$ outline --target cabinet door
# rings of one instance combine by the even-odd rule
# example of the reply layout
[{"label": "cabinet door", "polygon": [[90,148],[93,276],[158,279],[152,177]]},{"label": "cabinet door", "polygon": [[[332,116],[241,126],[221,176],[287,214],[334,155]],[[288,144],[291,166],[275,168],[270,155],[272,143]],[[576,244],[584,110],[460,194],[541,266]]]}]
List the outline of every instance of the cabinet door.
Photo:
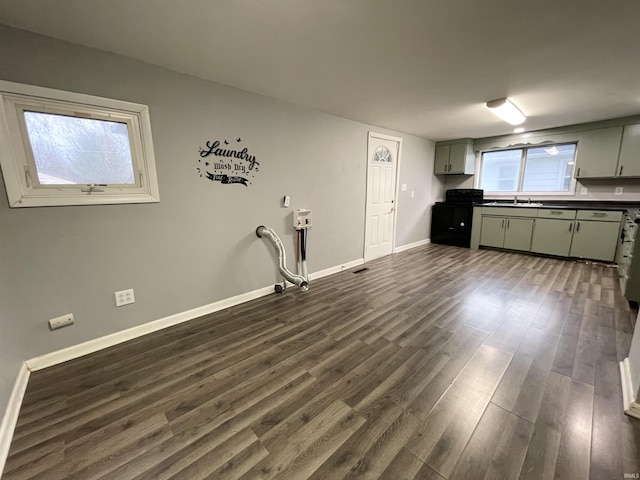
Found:
[{"label": "cabinet door", "polygon": [[617,222],[585,221],[576,221],[575,230],[571,247],[570,256],[605,261],[613,261],[615,255],[620,224]]},{"label": "cabinet door", "polygon": [[480,245],[502,248],[504,241],[504,229],[506,221],[505,217],[494,217],[482,216],[482,226],[480,238]]},{"label": "cabinet door", "polygon": [[618,164],[617,174],[622,177],[636,177],[640,176],[640,125],[629,125],[624,127],[624,129]]},{"label": "cabinet door", "polygon": [[612,127],[592,130],[584,132],[578,143],[577,152],[577,163],[576,178],[595,178],[612,177],[617,174],[617,169],[619,150],[622,137],[622,127]]},{"label": "cabinet door", "polygon": [[450,147],[449,161],[450,165],[448,173],[460,174],[465,172],[466,160],[466,144],[452,144]]},{"label": "cabinet door", "polygon": [[506,222],[504,244],[504,248],[523,251],[529,251],[531,244],[534,220],[527,218],[508,218]]},{"label": "cabinet door", "polygon": [[444,174],[448,173],[449,163],[450,149],[450,145],[445,145],[443,146],[437,146],[435,150],[435,154],[434,171],[435,174]]},{"label": "cabinet door", "polygon": [[543,218],[536,218],[534,225],[531,248],[532,252],[540,253],[559,256],[568,256],[569,254],[575,221],[573,220],[566,220]]}]

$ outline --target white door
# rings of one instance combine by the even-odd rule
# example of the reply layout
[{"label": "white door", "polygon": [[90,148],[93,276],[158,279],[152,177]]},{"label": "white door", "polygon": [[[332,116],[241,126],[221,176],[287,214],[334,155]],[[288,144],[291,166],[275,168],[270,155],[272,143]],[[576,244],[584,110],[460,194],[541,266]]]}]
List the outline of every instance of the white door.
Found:
[{"label": "white door", "polygon": [[365,240],[364,257],[366,261],[393,253],[395,226],[396,173],[399,157],[401,139],[380,134],[370,133],[368,144],[367,200],[366,209]]}]

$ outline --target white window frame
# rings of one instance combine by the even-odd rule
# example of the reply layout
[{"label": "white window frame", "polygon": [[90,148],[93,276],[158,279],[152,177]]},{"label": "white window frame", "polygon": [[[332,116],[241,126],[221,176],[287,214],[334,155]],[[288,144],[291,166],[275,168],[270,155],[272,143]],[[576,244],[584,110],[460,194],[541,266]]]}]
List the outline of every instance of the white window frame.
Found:
[{"label": "white window frame", "polygon": [[537,148],[550,148],[553,146],[558,146],[572,144],[575,146],[574,157],[574,168],[568,191],[523,191],[518,190],[510,192],[499,192],[485,191],[483,195],[495,198],[513,198],[518,196],[529,197],[569,196],[574,196],[577,182],[575,176],[575,165],[577,153],[578,142],[573,141],[551,143],[534,144],[514,146],[506,148],[481,150],[478,152],[476,169],[477,173],[475,183],[475,188],[481,188],[482,180],[482,170],[483,154],[488,153],[505,150],[522,150],[519,176],[518,181],[518,188],[524,184],[524,178],[526,163],[526,150]]},{"label": "white window frame", "polygon": [[[48,206],[140,203],[159,203],[159,194],[148,106],[144,105],[82,94],[4,81],[0,81],[0,161],[9,204],[12,208]],[[104,185],[62,184],[50,185],[40,184],[24,120],[24,110],[46,113],[62,114],[82,118],[116,121],[127,125],[135,179],[135,185]]]}]

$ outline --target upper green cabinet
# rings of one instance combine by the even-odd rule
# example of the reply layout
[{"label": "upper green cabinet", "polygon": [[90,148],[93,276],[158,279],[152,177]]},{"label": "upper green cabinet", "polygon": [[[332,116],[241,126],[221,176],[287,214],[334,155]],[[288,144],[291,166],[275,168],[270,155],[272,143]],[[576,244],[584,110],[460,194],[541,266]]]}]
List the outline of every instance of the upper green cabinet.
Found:
[{"label": "upper green cabinet", "polygon": [[470,138],[446,142],[438,143],[435,150],[434,174],[473,174],[475,170],[475,154],[473,150],[473,142]]},{"label": "upper green cabinet", "polygon": [[634,125],[627,125],[624,129],[616,173],[620,177],[640,177],[640,124]]},{"label": "upper green cabinet", "polygon": [[640,177],[640,125],[628,125],[624,127],[613,127],[590,130],[583,133],[578,143],[576,178],[585,178]]},{"label": "upper green cabinet", "polygon": [[612,177],[616,175],[616,169],[621,140],[623,131],[623,127],[612,127],[592,130],[583,133],[578,143],[577,154],[577,163],[576,178],[595,178]]}]

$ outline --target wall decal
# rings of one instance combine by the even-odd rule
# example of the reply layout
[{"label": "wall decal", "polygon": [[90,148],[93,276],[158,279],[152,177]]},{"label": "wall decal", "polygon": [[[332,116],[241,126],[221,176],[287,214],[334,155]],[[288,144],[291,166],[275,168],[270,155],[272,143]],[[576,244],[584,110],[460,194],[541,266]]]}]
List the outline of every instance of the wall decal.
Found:
[{"label": "wall decal", "polygon": [[[199,147],[199,155],[197,171],[200,177],[219,182],[223,184],[241,184],[247,187],[251,182],[248,177],[254,178],[256,172],[259,172],[259,163],[256,159],[255,155],[251,155],[247,147],[243,147],[241,150],[225,147],[230,144],[227,139],[223,139],[223,144],[218,140],[210,141],[206,141],[205,147]],[[203,162],[203,159],[213,155],[213,158]],[[236,142],[241,143],[241,137],[237,137]],[[201,168],[204,162],[204,170]]]}]

